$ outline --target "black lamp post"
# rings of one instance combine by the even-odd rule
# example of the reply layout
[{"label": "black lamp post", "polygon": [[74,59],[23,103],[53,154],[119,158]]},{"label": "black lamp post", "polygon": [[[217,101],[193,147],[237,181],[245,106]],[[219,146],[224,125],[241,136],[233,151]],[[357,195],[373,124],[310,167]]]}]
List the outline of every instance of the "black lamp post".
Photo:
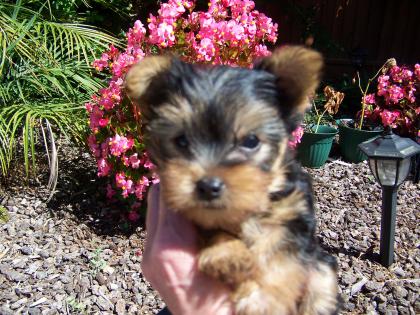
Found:
[{"label": "black lamp post", "polygon": [[387,267],[393,263],[395,226],[396,216],[396,204],[398,187],[402,184],[408,175],[411,167],[411,157],[420,153],[420,145],[408,138],[403,138],[393,134],[391,128],[384,130],[384,134],[375,138],[359,144],[359,148],[367,155],[370,168],[375,178],[382,187],[382,216],[381,220],[380,253],[381,264]]}]

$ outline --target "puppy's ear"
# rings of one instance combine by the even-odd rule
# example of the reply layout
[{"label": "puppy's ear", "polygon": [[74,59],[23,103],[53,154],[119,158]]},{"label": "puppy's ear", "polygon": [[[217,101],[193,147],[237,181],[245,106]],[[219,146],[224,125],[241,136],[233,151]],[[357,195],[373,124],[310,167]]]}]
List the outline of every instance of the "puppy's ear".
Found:
[{"label": "puppy's ear", "polygon": [[321,54],[313,50],[299,46],[285,46],[274,51],[272,55],[261,60],[254,66],[254,69],[265,70],[275,75],[280,98],[280,111],[287,116],[300,116],[311,106],[307,97],[314,93],[319,83],[320,76],[323,65],[323,60]]},{"label": "puppy's ear", "polygon": [[158,78],[167,71],[168,71],[172,63],[172,57],[168,56],[151,56],[145,58],[130,69],[125,78],[125,88],[129,97],[139,105],[143,116],[149,117],[151,103],[154,97],[155,91],[159,90],[159,86],[155,86],[165,83]]}]

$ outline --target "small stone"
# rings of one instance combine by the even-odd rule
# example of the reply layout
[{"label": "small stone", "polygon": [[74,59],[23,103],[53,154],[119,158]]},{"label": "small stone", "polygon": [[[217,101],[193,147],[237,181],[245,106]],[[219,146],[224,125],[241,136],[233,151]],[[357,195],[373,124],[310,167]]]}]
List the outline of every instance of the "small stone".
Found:
[{"label": "small stone", "polygon": [[19,300],[12,304],[11,304],[10,308],[13,310],[16,310],[17,309],[26,303],[27,303],[28,299],[27,298],[23,298]]},{"label": "small stone", "polygon": [[42,250],[38,252],[39,256],[45,259],[49,257],[50,256],[48,252],[46,250]]},{"label": "small stone", "polygon": [[126,312],[126,305],[124,300],[120,299],[116,302],[115,309],[116,313],[120,315],[121,314],[125,314]]},{"label": "small stone", "polygon": [[381,314],[385,314],[386,312],[386,305],[387,307],[386,303],[380,303],[377,308],[378,310]]},{"label": "small stone", "polygon": [[110,283],[108,286],[109,290],[117,290],[118,289],[118,285],[114,283]]},{"label": "small stone", "polygon": [[404,270],[400,267],[398,267],[393,270],[393,271],[398,277],[402,278],[406,276],[406,274]]},{"label": "small stone", "polygon": [[382,294],[378,294],[376,297],[376,300],[381,303],[384,302],[388,301],[387,300],[386,296]]},{"label": "small stone", "polygon": [[95,278],[96,278],[97,282],[98,280],[99,285],[102,285],[106,284],[107,280],[101,272],[98,272]]},{"label": "small stone", "polygon": [[16,288],[15,291],[15,293],[19,296],[31,297],[31,295],[30,291],[24,290],[25,289]]},{"label": "small stone", "polygon": [[42,313],[40,309],[38,308],[31,308],[28,310],[28,314],[31,315],[41,315]]},{"label": "small stone", "polygon": [[128,312],[128,314],[137,314],[139,312],[138,309],[137,305],[133,304],[129,307]]},{"label": "small stone", "polygon": [[357,279],[355,275],[348,273],[344,273],[346,274],[343,274],[342,278],[342,282],[346,285],[350,285],[356,282]]},{"label": "small stone", "polygon": [[4,265],[1,265],[0,268],[0,273],[4,274],[5,276],[9,281],[22,282],[26,280],[26,276],[23,274],[19,272],[15,271]]},{"label": "small stone", "polygon": [[346,303],[345,302],[344,307],[347,311],[353,311],[355,308],[355,304],[351,303]]},{"label": "small stone", "polygon": [[107,311],[112,310],[113,306],[111,303],[101,296],[99,296],[96,301],[97,306],[98,306],[101,311]]},{"label": "small stone", "polygon": [[385,314],[388,315],[398,315],[398,311],[396,310],[391,306],[392,307],[388,307],[386,310]]},{"label": "small stone", "polygon": [[410,311],[408,307],[404,306],[399,306],[397,307],[398,313],[400,315],[410,315]]},{"label": "small stone", "polygon": [[48,275],[47,272],[43,271],[40,271],[35,273],[35,278],[39,280],[43,280],[43,279],[47,278]]},{"label": "small stone", "polygon": [[20,250],[23,254],[27,255],[31,255],[33,253],[33,249],[31,247],[27,246],[23,246],[23,248],[22,246]]},{"label": "small stone", "polygon": [[386,278],[386,276],[384,272],[377,270],[376,269],[373,273],[373,277],[378,281],[380,282],[385,280]]},{"label": "small stone", "polygon": [[394,286],[392,290],[393,296],[398,300],[405,298],[407,296],[408,292],[405,288],[398,286]]},{"label": "small stone", "polygon": [[365,284],[364,288],[368,291],[374,291],[376,292],[381,290],[383,286],[383,284],[373,281],[369,281]]}]

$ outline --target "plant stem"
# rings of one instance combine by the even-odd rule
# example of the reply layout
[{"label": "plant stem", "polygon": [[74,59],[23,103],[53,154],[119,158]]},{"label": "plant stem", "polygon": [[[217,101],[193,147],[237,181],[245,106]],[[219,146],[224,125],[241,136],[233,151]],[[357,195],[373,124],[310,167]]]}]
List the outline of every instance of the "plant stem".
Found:
[{"label": "plant stem", "polygon": [[362,94],[362,111],[359,123],[359,125],[355,127],[357,127],[357,129],[361,130],[363,123],[365,112],[366,103],[365,102],[365,98],[369,89],[370,85],[373,81],[381,72],[391,59],[388,59],[381,67],[373,77],[368,79],[368,82],[364,91],[361,86],[361,81],[360,76],[358,70],[357,72],[358,82],[359,88]]},{"label": "plant stem", "polygon": [[317,114],[318,117],[317,124],[315,131],[316,134],[318,131],[319,126],[322,118],[326,112],[328,110],[324,110],[324,112],[320,115]]}]

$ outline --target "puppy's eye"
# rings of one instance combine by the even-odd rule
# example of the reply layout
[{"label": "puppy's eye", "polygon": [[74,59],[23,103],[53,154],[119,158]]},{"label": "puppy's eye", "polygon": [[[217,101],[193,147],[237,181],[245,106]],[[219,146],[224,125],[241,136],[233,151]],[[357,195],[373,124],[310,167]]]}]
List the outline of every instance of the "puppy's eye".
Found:
[{"label": "puppy's eye", "polygon": [[180,148],[186,149],[189,145],[189,142],[187,138],[183,133],[182,135],[180,135],[174,139],[175,144]]},{"label": "puppy's eye", "polygon": [[258,137],[254,134],[250,134],[243,138],[241,143],[240,144],[241,147],[248,149],[253,149],[257,148],[260,143],[260,141]]}]

